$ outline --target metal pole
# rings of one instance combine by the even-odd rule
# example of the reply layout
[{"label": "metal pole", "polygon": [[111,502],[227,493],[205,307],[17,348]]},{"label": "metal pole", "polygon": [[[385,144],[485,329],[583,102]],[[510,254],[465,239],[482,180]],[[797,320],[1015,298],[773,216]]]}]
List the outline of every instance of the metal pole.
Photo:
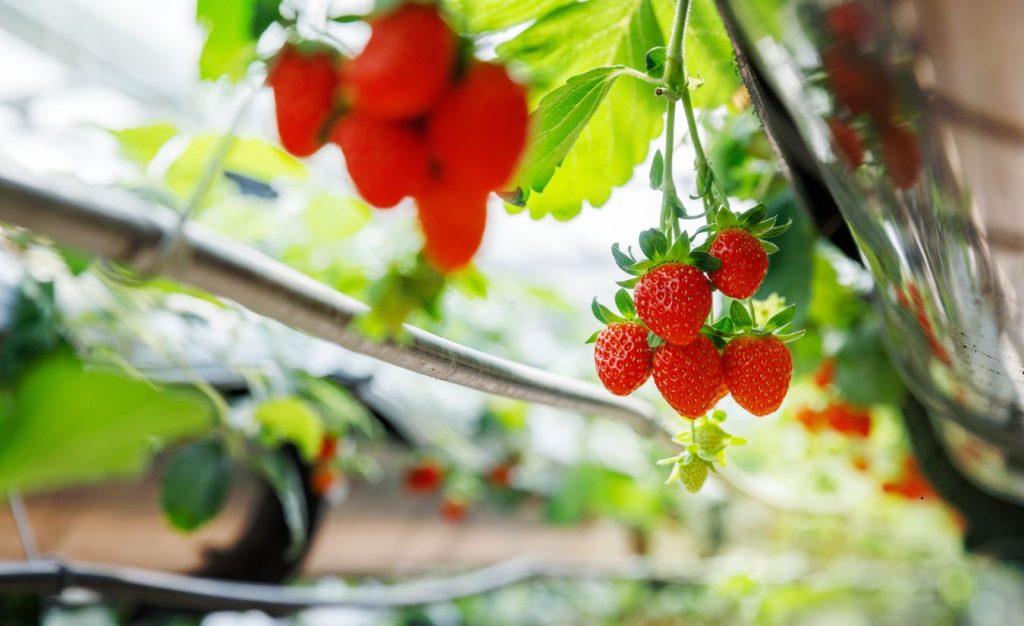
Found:
[{"label": "metal pole", "polygon": [[39,555],[38,546],[23,499],[18,491],[10,491],[8,495],[8,502],[14,521],[25,559],[30,561],[38,559]]},{"label": "metal pole", "polygon": [[[643,434],[662,433],[655,409],[645,402],[611,396],[598,386],[486,354],[408,325],[406,341],[372,341],[351,327],[353,320],[368,309],[365,305],[277,261],[190,222],[183,231],[182,256],[161,268],[165,275],[236,302],[260,314],[365,355],[428,376],[497,395],[626,421]],[[161,254],[177,230],[173,214],[124,191],[91,187],[69,179],[41,178],[15,170],[10,163],[0,163],[0,219],[49,237],[62,244],[138,269],[159,267]]]}]

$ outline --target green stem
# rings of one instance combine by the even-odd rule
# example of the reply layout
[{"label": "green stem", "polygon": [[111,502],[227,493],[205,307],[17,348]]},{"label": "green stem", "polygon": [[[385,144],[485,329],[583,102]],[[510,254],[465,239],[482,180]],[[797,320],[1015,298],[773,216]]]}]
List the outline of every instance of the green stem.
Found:
[{"label": "green stem", "polygon": [[669,89],[671,98],[678,97],[681,90],[685,88],[684,40],[686,24],[688,17],[690,5],[690,0],[679,0],[677,5],[672,29],[668,45],[666,49],[666,59],[663,77],[663,81]]},{"label": "green stem", "polygon": [[675,101],[670,99],[667,104],[665,145],[663,166],[662,189],[661,227],[663,232],[670,234],[673,241],[679,235],[680,227],[673,200],[676,194],[673,176],[673,164],[675,124]]},{"label": "green stem", "polygon": [[753,298],[751,297],[746,300],[753,327],[757,327],[755,311],[753,304]]}]

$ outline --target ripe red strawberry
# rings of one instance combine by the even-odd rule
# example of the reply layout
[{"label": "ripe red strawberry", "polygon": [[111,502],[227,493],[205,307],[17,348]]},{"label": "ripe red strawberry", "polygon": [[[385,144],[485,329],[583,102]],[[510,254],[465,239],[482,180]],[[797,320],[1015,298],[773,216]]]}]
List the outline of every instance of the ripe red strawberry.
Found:
[{"label": "ripe red strawberry", "polygon": [[495,487],[504,488],[508,487],[511,483],[511,479],[514,467],[511,463],[503,463],[496,466],[489,471],[487,475],[487,479],[490,484]]},{"label": "ripe red strawberry", "polygon": [[814,384],[819,388],[823,389],[833,384],[835,377],[835,373],[836,363],[834,358],[824,358],[821,362],[818,368],[813,375]]},{"label": "ripe red strawberry", "polygon": [[837,147],[838,154],[849,168],[854,170],[860,167],[864,162],[864,146],[860,138],[854,129],[837,118],[831,118],[828,123]]},{"label": "ripe red strawberry", "polygon": [[441,503],[441,514],[448,522],[457,523],[463,521],[468,514],[468,508],[467,504],[461,501],[447,498]]},{"label": "ripe red strawberry", "polygon": [[747,299],[755,294],[766,276],[768,265],[768,257],[759,240],[749,232],[741,228],[728,228],[716,234],[708,253],[722,262],[720,268],[710,272],[709,277],[714,284],[724,295],[737,299]]},{"label": "ripe red strawberry", "polygon": [[330,492],[340,482],[341,476],[339,471],[328,466],[317,466],[312,473],[310,480],[310,485],[314,493],[318,495],[323,496]]},{"label": "ripe red strawberry", "polygon": [[839,433],[856,438],[866,438],[870,435],[872,422],[870,414],[867,410],[850,405],[844,402],[833,402],[824,411],[825,418],[830,428]]},{"label": "ripe red strawberry", "polygon": [[685,346],[665,344],[656,351],[653,362],[653,371],[655,383],[659,391],[668,404],[681,415],[690,419],[695,419],[707,413],[721,397],[723,377],[722,360],[713,342],[705,336],[699,334],[695,339]]},{"label": "ripe red strawberry", "polygon": [[916,137],[908,128],[901,126],[888,126],[882,130],[880,138],[882,153],[888,168],[888,172],[893,185],[898,189],[908,189],[914,185],[917,180],[921,167],[921,155],[919,145]]},{"label": "ripe red strawberry", "polygon": [[470,262],[481,244],[485,228],[487,209],[487,193],[479,191],[466,191],[442,181],[429,185],[427,190],[417,198],[420,224],[425,238],[424,255],[441,272],[448,273],[465,266]]},{"label": "ripe red strawberry", "polygon": [[358,113],[353,113],[340,120],[332,132],[331,139],[340,146],[345,156],[347,169],[361,196],[370,204],[379,208],[390,208],[406,196],[417,194],[426,187],[429,176],[429,167],[426,145],[422,136],[410,125],[382,120]]},{"label": "ripe red strawberry", "polygon": [[871,20],[863,6],[856,2],[847,2],[831,8],[826,14],[825,22],[827,30],[836,37],[851,42],[858,42],[864,39],[869,32]]},{"label": "ripe red strawberry", "polygon": [[487,63],[478,63],[471,67],[464,78],[441,99],[428,121],[428,136],[431,149],[439,163],[445,177],[461,187],[486,191],[497,189],[507,182],[518,163],[526,141],[528,118],[528,107],[524,88],[510,78],[504,67]]},{"label": "ripe red strawberry", "polygon": [[444,478],[445,472],[443,467],[438,463],[432,460],[426,460],[418,466],[411,469],[407,474],[405,480],[405,484],[407,489],[412,492],[422,494],[429,493],[437,489],[441,484]]},{"label": "ripe red strawberry", "polygon": [[647,272],[636,285],[634,295],[637,314],[650,330],[668,342],[680,345],[684,345],[694,340],[711,310],[712,302],[711,286],[704,274],[694,266],[678,263],[666,263]]},{"label": "ripe red strawberry", "polygon": [[294,156],[304,157],[314,154],[324,143],[325,124],[328,120],[335,102],[335,90],[338,84],[338,63],[333,52],[326,50],[309,51],[287,44],[278,56],[269,72],[268,81],[274,93],[277,125],[282,146]]},{"label": "ripe red strawberry", "polygon": [[345,74],[345,82],[350,94],[353,108],[361,112],[386,119],[407,120],[424,115],[437,101],[445,90],[453,74],[457,48],[456,36],[441,17],[436,7],[417,3],[408,3],[372,21],[372,36],[362,53],[353,60]]},{"label": "ripe red strawberry", "polygon": [[335,458],[337,451],[338,438],[332,435],[324,437],[321,442],[321,447],[317,457],[318,462],[327,462]]},{"label": "ripe red strawberry", "polygon": [[773,336],[744,335],[731,340],[724,350],[722,360],[726,385],[737,403],[755,416],[764,416],[777,410],[785,397],[789,387],[793,365],[790,351],[781,340]]},{"label": "ripe red strawberry", "polygon": [[639,388],[650,377],[653,354],[647,340],[648,332],[644,326],[630,322],[620,322],[608,325],[599,333],[595,344],[594,361],[598,376],[605,387],[615,395],[625,396]]}]

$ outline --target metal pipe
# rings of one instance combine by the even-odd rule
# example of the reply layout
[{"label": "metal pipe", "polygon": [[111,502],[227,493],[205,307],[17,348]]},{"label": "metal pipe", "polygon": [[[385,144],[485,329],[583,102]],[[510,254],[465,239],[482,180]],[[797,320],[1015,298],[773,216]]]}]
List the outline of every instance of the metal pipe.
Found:
[{"label": "metal pipe", "polygon": [[[124,191],[91,187],[69,179],[41,178],[16,170],[8,163],[0,163],[0,220],[46,235],[59,243],[144,271],[155,268],[165,275],[236,302],[260,314],[357,352],[417,373],[497,395],[626,421],[643,434],[659,433],[657,412],[646,402],[611,396],[597,385],[558,375],[471,349],[407,324],[403,341],[374,341],[352,328],[353,319],[368,310],[365,305],[277,261],[193,223],[185,224],[180,243],[175,240],[179,233],[173,214]],[[169,259],[166,255],[172,244],[179,244],[183,253]]]}]

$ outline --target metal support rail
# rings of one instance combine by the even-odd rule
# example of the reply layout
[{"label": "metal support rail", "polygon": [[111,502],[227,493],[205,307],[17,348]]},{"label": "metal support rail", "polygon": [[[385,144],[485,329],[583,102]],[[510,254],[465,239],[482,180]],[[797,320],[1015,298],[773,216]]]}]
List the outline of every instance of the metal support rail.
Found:
[{"label": "metal support rail", "polygon": [[41,178],[15,171],[9,163],[0,163],[0,220],[46,235],[59,243],[142,270],[158,267],[163,274],[240,304],[260,314],[357,352],[420,374],[497,395],[626,421],[641,434],[663,433],[653,407],[644,402],[612,396],[596,385],[546,372],[469,348],[406,324],[407,339],[400,341],[374,341],[351,327],[354,319],[368,309],[365,305],[273,259],[192,223],[185,226],[180,243],[183,253],[161,267],[162,258],[178,233],[174,215],[125,191],[91,187],[69,179]]},{"label": "metal support rail", "polygon": [[52,560],[25,562],[0,561],[0,587],[7,593],[27,593],[57,596],[69,589],[85,589],[101,592],[105,598],[140,603],[155,607],[207,612],[223,610],[259,610],[274,614],[284,614],[316,607],[343,607],[373,609],[401,608],[448,602],[456,599],[484,594],[536,578],[568,578],[581,577],[598,580],[640,580],[670,584],[696,584],[701,580],[695,575],[678,573],[670,575],[660,574],[641,565],[597,572],[568,564],[549,563],[519,558],[454,575],[387,584],[365,584],[344,588],[286,587],[214,580],[126,567],[114,567],[79,563],[73,564]]}]

